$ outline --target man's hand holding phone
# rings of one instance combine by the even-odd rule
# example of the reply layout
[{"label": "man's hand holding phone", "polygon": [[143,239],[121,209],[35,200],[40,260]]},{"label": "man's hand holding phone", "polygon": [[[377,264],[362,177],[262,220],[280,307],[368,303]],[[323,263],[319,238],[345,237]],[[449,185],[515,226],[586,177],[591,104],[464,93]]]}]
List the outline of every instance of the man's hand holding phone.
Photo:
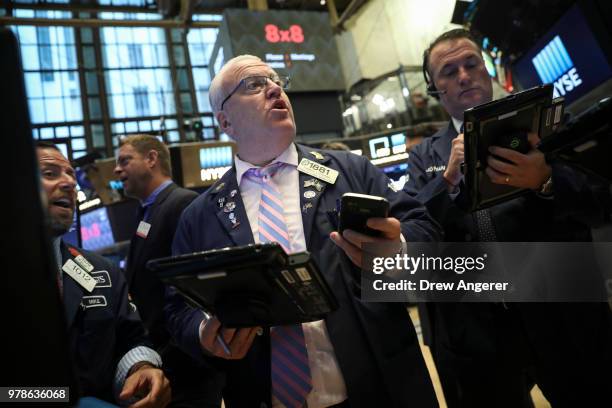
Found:
[{"label": "man's hand holding phone", "polygon": [[[331,240],[342,249],[355,265],[361,267],[363,260],[363,243],[384,243],[389,244],[394,242],[401,244],[401,235],[400,222],[396,218],[388,217],[389,204],[386,198],[352,193],[345,193],[342,198],[340,212],[339,231],[333,231],[330,235]],[[400,246],[383,245],[393,250],[396,254]],[[384,256],[393,254],[376,254]]]}]

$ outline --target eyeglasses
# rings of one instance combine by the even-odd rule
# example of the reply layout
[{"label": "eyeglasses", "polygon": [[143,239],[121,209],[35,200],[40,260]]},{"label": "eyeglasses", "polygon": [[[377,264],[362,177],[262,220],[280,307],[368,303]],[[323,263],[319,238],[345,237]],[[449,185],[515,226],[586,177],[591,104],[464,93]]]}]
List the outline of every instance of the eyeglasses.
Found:
[{"label": "eyeglasses", "polygon": [[268,81],[271,81],[285,90],[289,88],[290,78],[287,76],[275,76],[271,77],[265,76],[250,76],[242,79],[237,85],[228,95],[221,104],[221,111],[225,103],[232,95],[238,91],[240,87],[244,85],[244,89],[245,93],[250,94],[256,94],[266,89]]}]

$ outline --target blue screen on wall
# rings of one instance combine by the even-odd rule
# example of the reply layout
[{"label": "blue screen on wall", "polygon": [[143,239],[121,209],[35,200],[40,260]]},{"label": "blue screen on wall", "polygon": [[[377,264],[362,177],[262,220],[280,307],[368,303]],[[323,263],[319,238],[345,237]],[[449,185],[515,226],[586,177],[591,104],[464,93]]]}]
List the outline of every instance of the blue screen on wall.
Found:
[{"label": "blue screen on wall", "polygon": [[608,61],[579,6],[575,4],[514,66],[514,74],[524,89],[546,83],[552,83],[554,87],[554,97],[562,96],[566,98],[566,105],[584,95],[603,82],[612,77],[612,70]]}]

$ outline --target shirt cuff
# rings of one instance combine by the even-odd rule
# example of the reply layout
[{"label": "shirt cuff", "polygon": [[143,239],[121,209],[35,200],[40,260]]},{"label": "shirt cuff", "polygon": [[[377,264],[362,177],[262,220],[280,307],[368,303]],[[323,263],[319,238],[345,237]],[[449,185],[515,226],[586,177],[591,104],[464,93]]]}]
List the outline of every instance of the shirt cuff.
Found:
[{"label": "shirt cuff", "polygon": [[143,362],[147,362],[158,368],[162,367],[162,361],[160,355],[154,350],[145,346],[139,346],[132,349],[125,354],[118,363],[115,375],[115,381],[114,385],[115,389],[115,396],[118,401],[118,395],[120,394],[129,371],[136,363]]}]

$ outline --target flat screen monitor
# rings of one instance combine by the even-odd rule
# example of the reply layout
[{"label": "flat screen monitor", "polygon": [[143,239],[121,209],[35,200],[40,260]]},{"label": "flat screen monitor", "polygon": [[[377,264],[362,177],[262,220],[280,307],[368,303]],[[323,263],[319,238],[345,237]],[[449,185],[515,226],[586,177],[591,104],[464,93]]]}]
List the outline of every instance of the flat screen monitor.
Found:
[{"label": "flat screen monitor", "polygon": [[612,69],[602,49],[598,40],[591,29],[585,16],[578,4],[571,7],[564,15],[514,66],[515,76],[524,89],[551,82],[554,86],[554,97],[563,96],[567,104],[581,97],[605,81],[612,77]]},{"label": "flat screen monitor", "polygon": [[227,9],[224,13],[223,25],[217,41],[224,43],[223,51],[226,59],[243,54],[256,55],[282,75],[291,76],[290,92],[327,91],[338,91],[346,89],[338,52],[328,13],[291,10],[255,11],[243,9]]},{"label": "flat screen monitor", "polygon": [[404,162],[407,160],[406,143],[406,135],[402,132],[390,134],[375,135],[364,140],[371,162],[381,168],[400,162]]},{"label": "flat screen monitor", "polygon": [[101,207],[81,214],[80,219],[80,226],[82,246],[85,249],[93,251],[100,250],[111,246],[115,244],[115,240],[107,208],[105,207]]},{"label": "flat screen monitor", "polygon": [[194,188],[210,186],[225,174],[232,166],[235,152],[235,143],[231,142],[198,142],[173,145],[169,147],[170,151],[173,175],[173,179],[180,185],[186,188]]}]

